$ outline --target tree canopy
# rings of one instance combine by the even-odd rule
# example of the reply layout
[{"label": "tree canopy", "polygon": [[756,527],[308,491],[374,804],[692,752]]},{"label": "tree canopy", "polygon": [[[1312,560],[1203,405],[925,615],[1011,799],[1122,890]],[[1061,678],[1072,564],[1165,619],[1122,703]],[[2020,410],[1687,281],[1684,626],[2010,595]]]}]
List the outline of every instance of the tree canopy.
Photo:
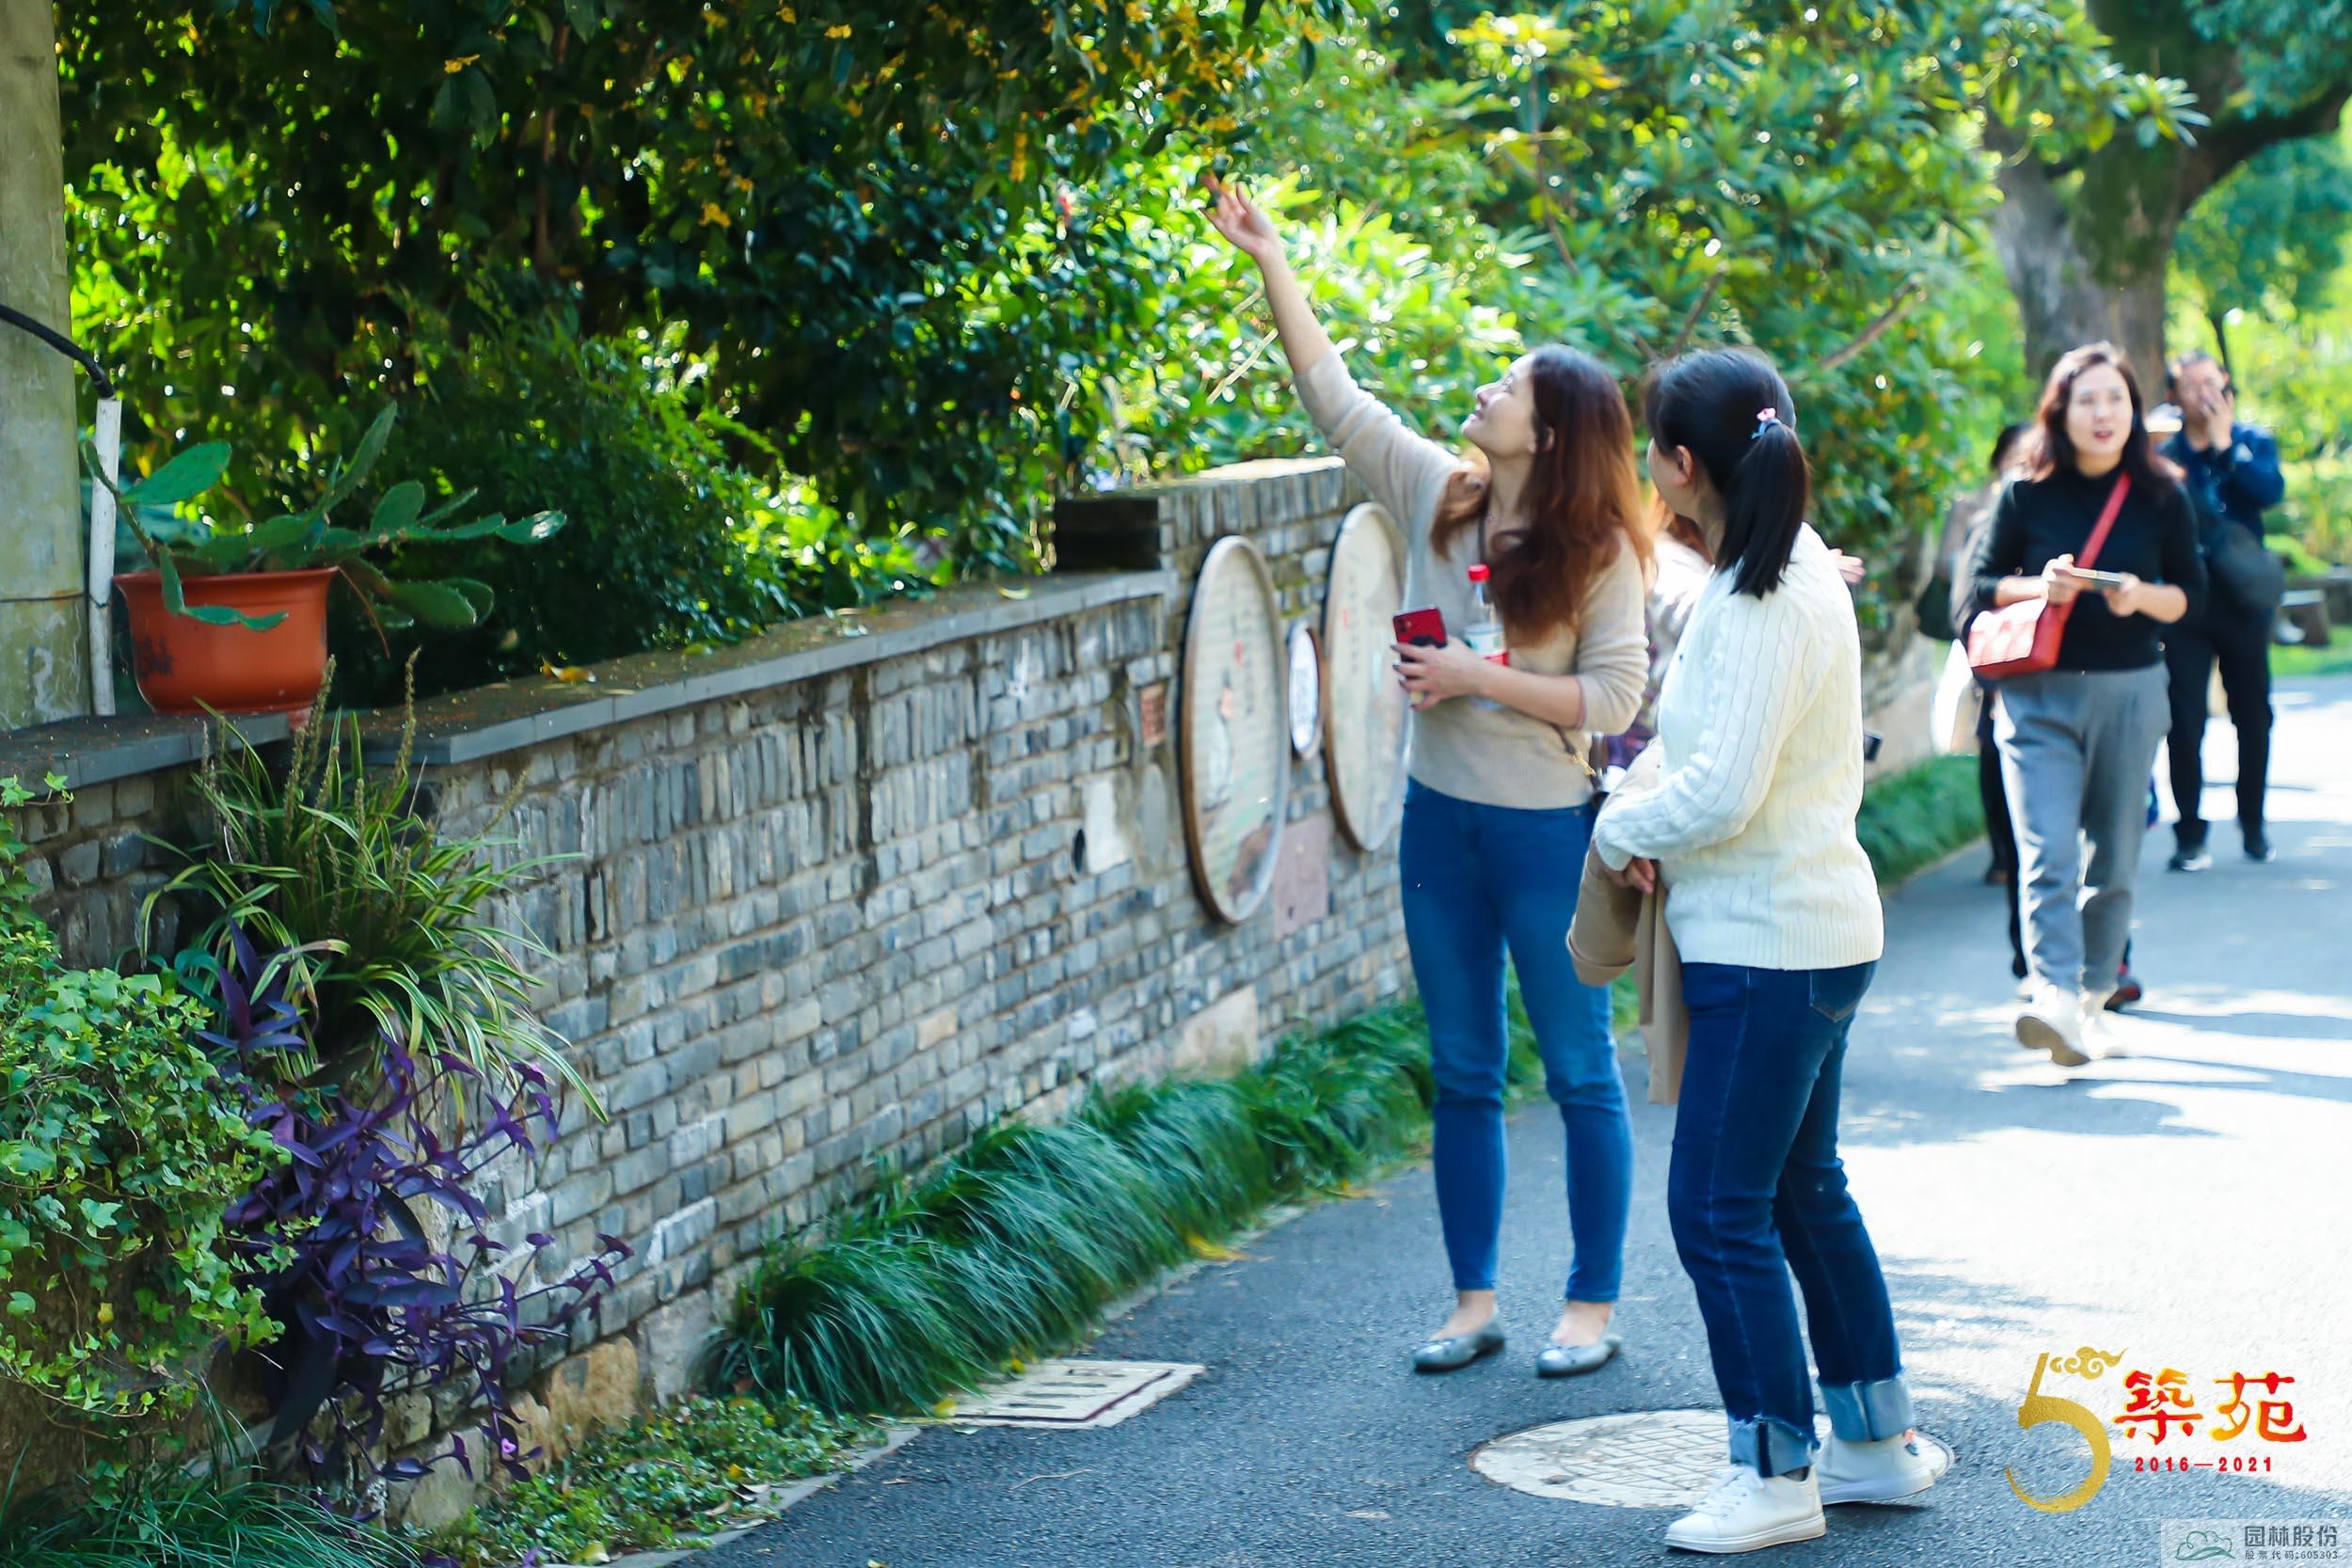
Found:
[{"label": "tree canopy", "polygon": [[[1553,339],[1591,349],[1634,381],[1650,357],[1702,339],[1755,342],[1789,372],[1822,478],[1822,526],[1889,567],[1879,602],[2010,394],[2015,356],[1982,304],[1995,144],[2056,192],[2101,159],[2181,160],[2218,104],[2329,93],[2336,59],[2290,29],[2220,97],[2173,77],[2178,51],[2136,43],[2119,59],[2074,0],[1823,0],[1798,9],[1749,0],[1630,0],[1538,16],[1443,0],[1003,0],[904,6],[871,0],[423,0],[399,7],[203,0],[134,9],[65,0],[59,9],[78,317],[126,374],[134,436],[233,436],[246,455],[227,489],[262,505],[389,396],[440,404],[409,427],[451,484],[596,483],[576,449],[586,411],[665,399],[660,449],[631,453],[629,492],[706,497],[688,523],[786,565],[705,593],[707,549],[622,525],[576,531],[566,548],[641,552],[628,571],[668,643],[962,570],[1031,567],[1051,557],[1038,526],[1056,489],[1304,445],[1257,303],[1198,214],[1201,177],[1223,168],[1288,204],[1359,370],[1432,428],[1518,344]],[[2180,25],[2255,33],[2278,19],[2251,5],[2198,5]],[[707,485],[660,486],[661,467],[723,461],[743,471]],[[563,657],[563,619],[546,617],[505,658]],[[547,368],[571,362],[623,387],[578,398]],[[574,356],[541,336],[547,320],[599,348]],[[537,343],[529,375],[477,362]],[[510,433],[489,412],[502,394],[518,403]]]}]

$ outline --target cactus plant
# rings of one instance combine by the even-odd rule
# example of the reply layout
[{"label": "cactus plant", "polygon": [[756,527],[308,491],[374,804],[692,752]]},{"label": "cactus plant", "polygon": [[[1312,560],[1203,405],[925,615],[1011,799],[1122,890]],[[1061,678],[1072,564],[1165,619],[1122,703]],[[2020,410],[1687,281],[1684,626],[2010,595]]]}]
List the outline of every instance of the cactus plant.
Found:
[{"label": "cactus plant", "polygon": [[[469,578],[418,579],[397,577],[374,557],[407,546],[496,537],[516,544],[541,543],[564,526],[563,514],[544,511],[512,521],[500,515],[460,519],[476,492],[461,491],[428,511],[425,485],[410,479],[381,489],[365,527],[347,526],[334,520],[333,511],[353,497],[381,456],[397,415],[389,405],[371,423],[354,453],[330,467],[319,498],[303,509],[244,527],[182,518],[176,510],[218,483],[231,454],[228,443],[202,443],[179,452],[144,479],[114,488],[122,519],[160,575],[165,606],[172,613],[214,625],[268,630],[283,614],[256,617],[225,606],[186,603],[183,580],[189,577],[328,568],[336,571],[379,627],[400,628],[421,624],[440,628],[467,628],[480,624],[492,608],[489,586]],[[106,483],[93,461],[92,476]]]}]

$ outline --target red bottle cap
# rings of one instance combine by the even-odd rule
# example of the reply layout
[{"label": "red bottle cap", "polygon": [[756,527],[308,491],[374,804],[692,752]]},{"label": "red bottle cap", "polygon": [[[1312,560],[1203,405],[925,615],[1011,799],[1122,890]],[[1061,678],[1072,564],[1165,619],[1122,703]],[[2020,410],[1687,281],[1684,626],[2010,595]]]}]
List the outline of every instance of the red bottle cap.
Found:
[{"label": "red bottle cap", "polygon": [[1469,579],[1474,583],[1482,583],[1489,580],[1489,567],[1485,562],[1471,564],[1468,569]]}]

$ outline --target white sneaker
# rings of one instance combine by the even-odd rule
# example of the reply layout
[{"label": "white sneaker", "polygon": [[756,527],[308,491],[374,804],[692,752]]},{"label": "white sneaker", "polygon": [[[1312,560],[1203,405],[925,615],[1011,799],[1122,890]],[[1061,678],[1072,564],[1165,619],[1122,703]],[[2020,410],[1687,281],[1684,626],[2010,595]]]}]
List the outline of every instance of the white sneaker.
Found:
[{"label": "white sneaker", "polygon": [[1931,1440],[1921,1440],[1915,1432],[1886,1440],[1846,1442],[1833,1434],[1822,1449],[1815,1471],[1823,1506],[1857,1502],[1883,1502],[1915,1495],[1931,1488],[1951,1465],[1950,1451]]},{"label": "white sneaker", "polygon": [[2116,1016],[2107,1010],[2107,1001],[2115,993],[2111,990],[2084,991],[2080,1003],[2080,1045],[2085,1054],[2093,1060],[2101,1060],[2122,1053],[2115,1023]]},{"label": "white sneaker", "polygon": [[1826,1528],[1816,1470],[1798,1480],[1784,1476],[1766,1478],[1745,1465],[1725,1466],[1712,1491],[1692,1512],[1669,1526],[1664,1538],[1670,1548],[1711,1554],[1741,1553],[1824,1536]]},{"label": "white sneaker", "polygon": [[2066,1067],[2083,1066],[2091,1058],[2082,1051],[2081,1003],[2077,993],[2040,983],[2017,1014],[2014,1026],[2019,1044],[2026,1049],[2046,1051],[2054,1062]]}]

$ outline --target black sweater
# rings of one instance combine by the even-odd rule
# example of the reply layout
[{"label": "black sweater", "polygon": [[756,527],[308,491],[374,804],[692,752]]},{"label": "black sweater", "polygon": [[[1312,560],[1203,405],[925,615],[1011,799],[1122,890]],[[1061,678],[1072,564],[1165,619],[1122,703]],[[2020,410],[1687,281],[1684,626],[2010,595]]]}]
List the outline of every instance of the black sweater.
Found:
[{"label": "black sweater", "polygon": [[[2082,562],[2081,556],[2115,482],[2113,474],[2091,480],[2070,468],[2041,480],[2016,479],[2005,487],[1979,535],[1969,570],[1975,610],[1992,610],[2000,581],[2009,577],[2038,577],[2051,559],[2071,552],[2080,564],[2134,575],[2149,582],[2178,586],[2187,594],[2191,622],[2202,611],[2208,587],[2191,506],[2178,484],[2136,483],[2095,562]],[[2137,670],[2161,660],[2163,625],[2142,614],[2117,618],[2098,593],[2087,590],[2076,598],[2059,648],[2058,669],[2081,671]]]}]

